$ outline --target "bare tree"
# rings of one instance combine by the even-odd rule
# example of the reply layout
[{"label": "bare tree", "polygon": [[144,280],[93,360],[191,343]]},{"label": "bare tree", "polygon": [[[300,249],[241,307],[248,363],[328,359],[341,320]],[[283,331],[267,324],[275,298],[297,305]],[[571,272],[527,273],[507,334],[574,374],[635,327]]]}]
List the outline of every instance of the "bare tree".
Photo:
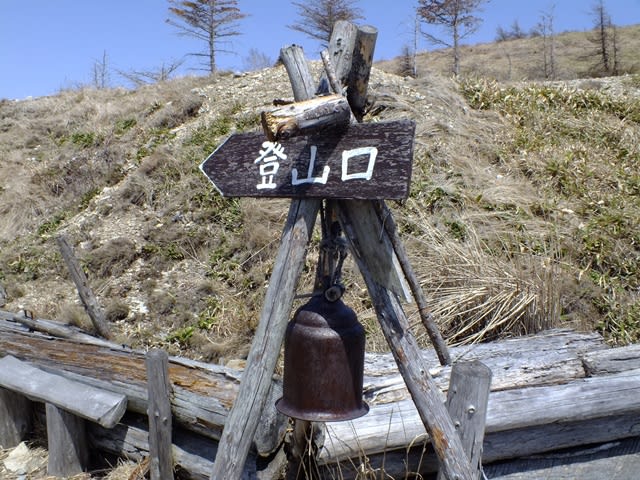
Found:
[{"label": "bare tree", "polygon": [[175,60],[168,63],[163,63],[160,67],[147,70],[134,70],[126,72],[118,70],[118,73],[126,79],[133,83],[134,85],[139,86],[151,83],[156,83],[168,80],[175,71],[184,63],[183,59],[175,61]]},{"label": "bare tree", "polygon": [[412,49],[409,45],[404,45],[399,59],[399,64],[397,74],[403,76],[416,78],[416,72],[415,57],[414,53]]},{"label": "bare tree", "polygon": [[310,0],[306,2],[291,2],[298,10],[299,21],[288,27],[303,33],[312,39],[319,40],[323,49],[327,47],[335,23],[340,20],[352,22],[363,18],[361,10],[355,7],[356,0]]},{"label": "bare tree", "polygon": [[269,56],[255,48],[251,48],[248,53],[247,57],[244,58],[243,65],[245,71],[250,71],[257,70],[273,66],[274,62]]},{"label": "bare tree", "polygon": [[485,3],[490,0],[419,0],[418,13],[424,23],[444,28],[449,33],[449,38],[445,39],[423,32],[424,36],[432,43],[453,49],[453,73],[458,77],[460,68],[460,41],[477,31],[483,19],[474,14]]},{"label": "bare tree", "polygon": [[543,54],[543,65],[544,77],[547,79],[555,79],[556,75],[555,43],[554,20],[554,15],[555,5],[553,5],[546,11],[541,13],[540,21],[537,28],[542,38],[543,46],[542,52]]},{"label": "bare tree", "polygon": [[106,51],[103,51],[102,59],[94,61],[92,69],[92,83],[95,88],[99,89],[103,89],[108,87],[110,77],[108,65],[108,57]]},{"label": "bare tree", "polygon": [[228,44],[228,38],[241,34],[237,29],[237,22],[247,16],[238,9],[238,0],[168,0],[173,6],[168,9],[176,20],[170,18],[165,21],[171,25],[177,28],[181,35],[190,36],[202,41],[206,46],[205,50],[189,54],[204,59],[202,63],[203,69],[214,75],[217,69],[216,60],[218,53],[231,53],[231,51],[223,49],[223,44]]},{"label": "bare tree", "polygon": [[510,40],[526,38],[527,34],[520,26],[517,19],[513,21],[513,22],[509,30],[506,30],[500,26],[497,28],[496,35],[496,41],[499,42]]},{"label": "bare tree", "polygon": [[612,24],[611,29],[612,27],[612,34],[611,36],[612,44],[613,66],[612,75],[620,75],[620,70],[619,57],[620,59],[619,44],[618,30],[616,25]]},{"label": "bare tree", "polygon": [[606,75],[617,75],[619,70],[618,59],[619,50],[617,31],[605,6],[604,0],[597,0],[593,6],[591,11],[593,20],[594,28],[588,37],[589,41],[593,43],[595,47],[593,55],[598,58],[598,63],[595,68]]}]

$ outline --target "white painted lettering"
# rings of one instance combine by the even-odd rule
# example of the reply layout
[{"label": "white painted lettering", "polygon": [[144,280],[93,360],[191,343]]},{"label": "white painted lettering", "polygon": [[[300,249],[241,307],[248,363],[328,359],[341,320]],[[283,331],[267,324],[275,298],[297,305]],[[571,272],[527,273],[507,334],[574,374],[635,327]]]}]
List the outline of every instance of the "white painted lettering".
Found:
[{"label": "white painted lettering", "polygon": [[[342,175],[341,177],[342,181],[357,179],[371,180],[378,151],[377,147],[362,147],[342,152]],[[362,155],[368,155],[369,157],[367,169],[363,172],[349,173],[349,159]]]},{"label": "white painted lettering", "polygon": [[277,185],[274,180],[278,170],[279,170],[279,164],[278,159],[283,160],[287,159],[287,156],[284,152],[284,147],[278,143],[265,141],[262,145],[263,150],[259,150],[259,157],[254,160],[254,164],[259,164],[259,170],[262,182],[256,185],[257,190],[268,189],[273,189],[277,187]]},{"label": "white painted lettering", "polygon": [[320,184],[326,184],[330,170],[330,167],[327,165],[324,166],[322,176],[318,177],[312,177],[313,171],[315,166],[315,162],[317,151],[317,146],[310,146],[310,160],[307,172],[307,178],[298,179],[298,170],[295,168],[292,169],[292,185],[311,184],[319,183]]}]

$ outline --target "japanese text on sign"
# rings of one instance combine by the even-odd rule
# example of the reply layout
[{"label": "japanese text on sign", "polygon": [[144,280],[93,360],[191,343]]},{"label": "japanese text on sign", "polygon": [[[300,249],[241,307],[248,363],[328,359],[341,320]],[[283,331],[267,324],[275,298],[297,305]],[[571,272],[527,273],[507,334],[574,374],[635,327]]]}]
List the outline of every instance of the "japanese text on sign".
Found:
[{"label": "japanese text on sign", "polygon": [[[368,180],[372,178],[378,151],[377,147],[362,147],[342,151],[341,178],[343,182],[357,179]],[[279,160],[286,160],[287,156],[282,145],[276,142],[264,141],[262,145],[262,150],[259,150],[259,155],[253,162],[259,165],[259,174],[262,181],[256,185],[257,190],[278,188],[275,178],[280,166]],[[291,185],[296,186],[306,184],[326,184],[331,170],[330,165],[324,165],[320,176],[313,177],[313,173],[316,167],[317,151],[317,146],[311,145],[310,154],[306,177],[300,179],[297,167],[291,169]],[[350,172],[350,160],[361,156],[368,156],[366,170]]]}]

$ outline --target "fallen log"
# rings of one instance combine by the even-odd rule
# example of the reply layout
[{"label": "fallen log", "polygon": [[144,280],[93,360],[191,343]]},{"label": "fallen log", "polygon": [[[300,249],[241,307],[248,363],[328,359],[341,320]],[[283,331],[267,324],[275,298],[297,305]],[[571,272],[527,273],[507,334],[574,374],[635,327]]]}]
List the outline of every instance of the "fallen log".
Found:
[{"label": "fallen log", "polygon": [[[640,425],[637,421],[638,413],[620,416],[609,416],[582,422],[569,422],[531,427],[521,430],[489,433],[485,437],[483,456],[484,465],[503,460],[530,457],[536,452],[540,454],[577,446],[611,442],[626,438],[636,437],[640,435]],[[418,473],[424,477],[438,469],[437,460],[430,443],[423,443],[424,438],[416,438],[415,442],[401,449],[388,450],[383,453],[368,455],[361,451],[359,458],[331,462],[323,466],[323,472],[326,478],[340,478],[344,480],[361,479],[363,468],[376,474],[375,478],[419,478]]]},{"label": "fallen log", "polygon": [[640,344],[636,344],[612,349],[587,352],[582,358],[583,364],[586,372],[588,376],[593,376],[623,372],[632,369],[640,369]]},{"label": "fallen log", "polygon": [[[561,385],[586,377],[581,358],[588,353],[608,349],[601,336],[593,333],[578,333],[565,330],[555,330],[532,336],[515,338],[499,342],[452,348],[450,352],[454,361],[480,361],[492,370],[491,394],[489,401],[489,411],[491,411],[495,396],[499,390],[521,392],[524,387]],[[370,410],[367,415],[353,421],[327,424],[327,437],[321,456],[322,462],[327,462],[357,457],[363,452],[368,455],[404,447],[420,439],[424,439],[425,431],[390,354],[367,354],[365,358],[365,376],[364,391]],[[437,365],[429,370],[440,390],[446,391],[450,382],[451,366],[439,366],[437,356],[432,348],[422,351],[426,364]],[[490,432],[488,415],[486,431]]]},{"label": "fallen log", "polygon": [[[497,342],[450,348],[451,357],[454,362],[479,360],[486,364],[492,371],[491,391],[495,391],[535,385],[544,385],[557,384],[586,376],[582,357],[595,356],[602,351],[604,356],[610,351],[601,336],[596,333],[579,333],[569,330],[556,329],[544,332],[532,336],[518,337]],[[365,358],[364,394],[368,404],[380,404],[394,402],[410,398],[391,353],[368,353]],[[452,366],[440,366],[437,355],[432,348],[421,350],[426,365],[433,365],[429,371],[437,385],[445,392],[448,387]]]},{"label": "fallen log", "polygon": [[[522,396],[516,404],[501,397],[508,391],[493,393],[488,404],[499,405],[498,409],[513,408],[509,421],[495,412],[488,414],[487,429],[493,430],[485,436],[483,455],[484,463],[592,443],[604,442],[640,435],[640,426],[637,422],[640,398],[637,394],[640,387],[640,371],[610,378],[586,379],[559,386],[533,387],[527,390],[540,390],[531,395],[520,389],[512,391],[511,396]],[[423,431],[411,439],[408,431],[405,444],[400,447],[389,445],[381,452],[373,454],[365,450],[366,445],[359,443],[360,430],[355,430],[349,439],[341,439],[353,449],[352,458],[327,460],[324,467],[326,475],[336,474],[339,470],[342,477],[329,478],[355,478],[362,469],[361,463],[372,470],[382,471],[395,478],[404,478],[405,472],[434,472],[437,468],[437,459]],[[147,433],[143,422],[128,420],[111,431],[94,425],[90,430],[91,439],[99,448],[121,456],[139,460],[148,454]],[[189,472],[192,478],[207,478],[217,447],[216,441],[198,438],[187,432],[175,436],[173,450],[176,464]],[[590,403],[597,402],[598,389],[603,396],[602,400],[613,399],[620,409],[633,411],[616,415],[611,410],[600,411],[604,416],[592,419],[579,412],[573,417],[573,397],[577,391],[586,392]],[[389,411],[387,418],[404,418],[404,427],[409,429],[414,425],[409,413],[416,408],[408,400],[396,405],[386,405],[382,407]],[[565,391],[563,395],[555,394],[555,398],[564,397],[567,401],[555,408],[543,400],[550,391]],[[623,399],[615,400],[622,389],[629,389],[629,385],[634,386],[627,394],[636,396],[632,405],[625,406]],[[536,417],[537,408],[532,415],[528,407],[530,400],[543,410],[546,417]],[[324,446],[338,441],[331,428],[337,424],[327,424],[329,434]],[[376,425],[375,430],[383,440],[388,432],[386,423]],[[249,476],[251,466],[256,462],[247,461],[244,474]]]}]

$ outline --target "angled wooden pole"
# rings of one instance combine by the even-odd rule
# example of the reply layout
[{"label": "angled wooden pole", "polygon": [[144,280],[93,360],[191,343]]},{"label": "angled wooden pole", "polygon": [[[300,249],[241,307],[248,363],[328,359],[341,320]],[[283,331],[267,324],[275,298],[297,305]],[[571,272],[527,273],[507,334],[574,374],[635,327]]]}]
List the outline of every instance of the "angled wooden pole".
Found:
[{"label": "angled wooden pole", "polygon": [[408,282],[417,305],[420,316],[423,324],[433,345],[441,365],[451,365],[451,358],[447,346],[438,327],[429,311],[423,291],[410,263],[408,256],[399,235],[396,223],[391,212],[384,201],[375,202],[376,209],[386,232],[392,244],[405,276]]},{"label": "angled wooden pole", "polygon": [[[366,283],[384,334],[426,429],[429,433],[445,474],[449,480],[472,480],[472,470],[450,417],[440,398],[440,392],[430,375],[420,353],[419,347],[409,328],[409,323],[394,293],[389,288],[386,282],[380,282],[377,267],[395,254],[402,265],[403,273],[412,274],[406,254],[392,224],[387,232],[378,212],[376,219],[364,213],[373,210],[373,202],[347,201],[338,201],[340,221],[350,243],[352,253]],[[360,27],[353,46],[348,42],[340,42],[352,48],[353,59],[348,70],[342,65],[336,68],[336,75],[327,74],[327,80],[336,92],[336,81],[347,88],[349,103],[359,121],[363,116],[371,64],[377,31],[371,27]],[[448,352],[436,328],[437,335],[433,335],[434,342],[439,348],[439,356],[442,363],[449,363]],[[331,59],[349,55],[349,49],[342,48],[323,57],[326,69],[330,70]],[[379,231],[381,238],[364,233],[372,229]],[[388,248],[381,248],[382,240],[393,245],[393,252]],[[335,25],[348,30],[354,28],[339,22]],[[413,290],[415,296],[416,290],[414,281]]]},{"label": "angled wooden pole", "polygon": [[[448,480],[474,480],[474,473],[461,441],[442,399],[441,392],[429,373],[428,365],[423,360],[419,346],[409,327],[409,323],[395,295],[387,288],[377,282],[371,272],[372,266],[380,262],[381,251],[378,255],[363,254],[362,245],[379,240],[359,236],[357,225],[362,222],[360,201],[338,201],[340,221],[350,245],[352,254],[365,281],[384,335],[389,344],[395,360],[426,430],[429,434],[443,471]],[[379,231],[383,231],[383,226],[379,225]]]},{"label": "angled wooden pole", "polygon": [[[239,479],[263,410],[293,304],[296,289],[320,205],[320,200],[305,199],[292,201],[266,295],[262,312],[243,374],[237,399],[232,408],[222,434],[211,477],[212,480],[232,480]],[[293,46],[283,49],[281,57],[291,79],[295,99],[299,101],[309,99],[315,91],[312,78],[300,47]]]},{"label": "angled wooden pole", "polygon": [[111,333],[103,311],[98,301],[90,287],[86,276],[74,254],[73,250],[67,239],[63,234],[56,238],[62,256],[66,263],[81,300],[99,335],[106,339],[111,339]]}]

